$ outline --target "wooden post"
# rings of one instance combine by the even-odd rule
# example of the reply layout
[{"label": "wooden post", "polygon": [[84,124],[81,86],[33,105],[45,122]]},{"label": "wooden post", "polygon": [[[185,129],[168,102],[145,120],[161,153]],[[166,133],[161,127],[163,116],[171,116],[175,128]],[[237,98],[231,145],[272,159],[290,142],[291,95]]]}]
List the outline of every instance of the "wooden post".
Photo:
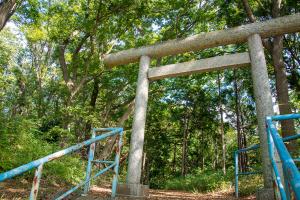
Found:
[{"label": "wooden post", "polygon": [[269,157],[267,136],[266,129],[265,121],[266,117],[274,114],[273,107],[271,91],[269,81],[266,62],[262,43],[261,38],[258,34],[252,34],[248,39],[248,43],[250,55],[251,63],[251,68],[253,83],[254,92],[256,104],[256,108],[258,124],[258,132],[260,137],[260,141],[262,156],[262,162],[264,182],[264,188],[265,192],[261,192],[265,199],[273,199],[272,195],[273,193],[272,186],[273,188],[272,179],[272,171],[271,162]]},{"label": "wooden post", "polygon": [[147,108],[148,96],[149,81],[147,76],[150,63],[150,57],[146,56],[142,56],[140,59],[140,63],[139,70],[137,86],[135,101],[135,108],[132,131],[130,147],[129,162],[128,168],[127,181],[129,185],[133,185],[140,184],[142,161],[143,150],[144,140],[145,125],[146,119],[146,112]]}]

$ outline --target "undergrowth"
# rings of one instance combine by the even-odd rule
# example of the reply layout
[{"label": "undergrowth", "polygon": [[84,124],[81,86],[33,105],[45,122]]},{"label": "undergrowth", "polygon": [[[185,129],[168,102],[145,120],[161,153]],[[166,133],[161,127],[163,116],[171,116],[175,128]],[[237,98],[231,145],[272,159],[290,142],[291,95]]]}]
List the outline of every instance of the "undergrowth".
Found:
[{"label": "undergrowth", "polygon": [[[32,161],[48,155],[61,149],[61,147],[54,143],[50,143],[46,141],[40,136],[41,134],[37,128],[38,127],[36,123],[32,121],[23,119],[18,119],[20,120],[7,121],[4,127],[1,128],[0,137],[0,173],[1,173],[28,163]],[[78,154],[74,153],[70,155],[65,156],[54,161],[49,162],[44,165],[43,170],[42,178],[46,178],[52,182],[69,183],[73,184],[84,178],[85,172],[85,165],[86,161],[83,161]],[[31,180],[34,174],[34,170],[31,170],[18,177]],[[66,145],[70,147],[70,144]]]},{"label": "undergrowth", "polygon": [[[174,190],[181,190],[195,192],[200,193],[212,192],[212,191],[234,189],[234,176],[233,169],[229,169],[224,176],[221,170],[214,171],[208,170],[200,170],[194,174],[190,174],[185,177],[176,177],[171,179],[167,181],[165,185],[165,189]],[[262,181],[262,177],[258,175],[251,175],[247,176],[241,176],[239,180],[239,192],[240,196],[246,196],[252,194],[254,194],[257,189],[262,186],[263,182]]]}]

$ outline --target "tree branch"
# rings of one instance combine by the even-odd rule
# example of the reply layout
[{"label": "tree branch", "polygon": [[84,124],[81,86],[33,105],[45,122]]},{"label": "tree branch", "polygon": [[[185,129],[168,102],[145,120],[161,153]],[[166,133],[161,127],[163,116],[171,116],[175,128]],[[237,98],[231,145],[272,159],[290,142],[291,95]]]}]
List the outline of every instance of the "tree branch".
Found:
[{"label": "tree branch", "polygon": [[[247,15],[250,22],[252,23],[256,22],[256,18],[253,13],[248,1],[249,0],[242,0],[243,2],[243,6],[245,10]],[[270,41],[267,39],[263,39],[262,42],[264,47],[270,52],[272,50],[272,46]]]},{"label": "tree branch", "polygon": [[249,4],[248,0],[242,0],[244,8],[251,23],[253,23],[257,20],[256,19],[253,13]]},{"label": "tree branch", "polygon": [[64,44],[59,46],[59,58],[60,66],[62,70],[63,76],[63,78],[65,82],[66,83],[69,90],[70,91],[72,91],[74,86],[74,84],[72,80],[70,79],[68,71],[67,66],[65,59],[65,52],[66,44]]}]

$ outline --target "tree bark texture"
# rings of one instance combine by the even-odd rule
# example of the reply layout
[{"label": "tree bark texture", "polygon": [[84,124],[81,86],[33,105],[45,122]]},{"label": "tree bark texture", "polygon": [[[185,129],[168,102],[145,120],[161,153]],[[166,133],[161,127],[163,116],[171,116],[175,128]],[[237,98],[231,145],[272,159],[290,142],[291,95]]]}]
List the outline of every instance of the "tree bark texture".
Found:
[{"label": "tree bark texture", "polygon": [[[272,53],[273,66],[274,64],[276,83],[277,99],[279,107],[279,111],[281,115],[288,114],[292,113],[289,101],[288,86],[288,82],[286,73],[286,69],[284,65],[282,51],[283,53],[283,37],[281,36],[276,36],[278,37],[274,37],[273,42],[272,50],[271,55]],[[285,120],[280,122],[281,124],[281,129],[283,138],[284,137],[290,136],[295,134],[294,121],[292,120]],[[293,141],[288,144],[287,143],[287,148],[291,151],[297,150],[297,141]]]},{"label": "tree bark texture", "polygon": [[[246,144],[245,143],[246,141],[245,134],[243,133],[241,121],[241,114],[242,116],[240,104],[239,89],[236,74],[236,70],[233,71],[234,77],[234,82],[235,100],[235,104],[236,121],[237,135],[238,149],[241,149],[246,148]],[[247,156],[245,152],[243,152],[239,154],[239,169],[241,172],[245,172],[247,167]]]},{"label": "tree bark texture", "polygon": [[14,13],[17,7],[17,0],[5,0],[0,3],[0,32],[3,29],[7,22]]}]

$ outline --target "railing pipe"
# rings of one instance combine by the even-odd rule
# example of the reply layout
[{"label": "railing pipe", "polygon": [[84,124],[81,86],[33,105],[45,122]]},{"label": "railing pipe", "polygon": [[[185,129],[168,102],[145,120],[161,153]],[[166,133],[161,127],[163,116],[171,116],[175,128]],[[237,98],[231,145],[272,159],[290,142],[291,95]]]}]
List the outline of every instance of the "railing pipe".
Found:
[{"label": "railing pipe", "polygon": [[[87,182],[86,183],[84,189],[84,194],[87,194],[89,190],[90,186],[90,180],[91,173],[92,167],[92,162],[94,158],[95,146],[96,144],[94,143],[90,145],[88,158],[88,162],[86,172],[86,180]],[[96,133],[94,128],[92,131],[92,135],[91,138],[95,138],[96,137]],[[89,180],[88,182],[87,180]]]},{"label": "railing pipe", "polygon": [[[268,136],[269,135],[271,135],[273,139],[273,141],[279,154],[279,156],[282,162],[285,173],[286,172],[288,172],[284,174],[288,177],[287,178],[291,184],[292,187],[297,199],[300,199],[300,174],[294,162],[285,146],[285,145],[282,140],[282,139],[277,132],[276,128],[272,121],[272,117],[267,117],[267,121],[269,132]],[[295,116],[295,113],[294,115],[291,116]],[[287,118],[284,118],[284,119],[288,119]],[[291,119],[292,118],[288,118],[289,119]]]},{"label": "railing pipe", "polygon": [[122,130],[124,129],[121,127],[117,127],[111,128],[113,127],[109,128],[94,128],[95,133],[96,132],[105,131],[112,131],[116,129],[118,129],[120,133],[121,129]]},{"label": "railing pipe", "polygon": [[271,120],[279,121],[283,120],[287,120],[300,118],[300,114],[285,114],[287,115],[282,115],[270,116]]},{"label": "railing pipe", "polygon": [[255,171],[257,172],[243,172],[237,174],[239,175],[249,175],[260,174],[263,172],[259,171]]},{"label": "railing pipe", "polygon": [[11,170],[0,174],[0,182],[18,175],[23,173],[29,170],[37,167],[40,165],[45,163],[56,159],[70,153],[78,150],[83,147],[87,146],[97,141],[108,137],[116,134],[121,131],[123,130],[119,128],[116,128],[116,129],[104,134],[100,135],[96,137],[75,145],[63,150],[57,152],[42,158],[21,166],[17,168]]},{"label": "railing pipe", "polygon": [[235,195],[237,199],[239,197],[238,182],[238,178],[239,174],[238,171],[239,173],[238,164],[238,153],[236,150],[234,154],[235,168]]},{"label": "railing pipe", "polygon": [[250,150],[254,150],[259,148],[260,146],[261,145],[258,144],[245,148],[237,150],[238,153],[245,152]]},{"label": "railing pipe", "polygon": [[99,176],[115,166],[115,162],[114,164],[110,165],[107,167],[103,169],[89,179],[82,182],[76,186],[66,192],[62,195],[55,199],[56,200],[61,200],[68,196],[70,194],[75,191],[79,188],[84,185],[92,179],[93,179]]},{"label": "railing pipe", "polygon": [[[278,168],[274,159],[274,147],[273,149],[274,143],[273,138],[271,138],[270,131],[268,127],[267,129],[267,137],[268,141],[269,155],[271,162],[271,164],[273,168],[275,176],[275,181],[279,190],[280,194],[282,200],[287,200],[287,196],[285,191],[284,188],[283,183],[282,185],[280,174]],[[267,120],[267,126],[269,126],[268,123],[268,117]]]},{"label": "railing pipe", "polygon": [[[260,144],[256,144],[254,145],[253,145],[249,147],[237,150],[238,153],[245,152],[251,150],[255,150],[259,148],[260,148]],[[295,134],[295,135],[284,137],[282,140],[285,142],[296,139],[300,138],[300,134]]]},{"label": "railing pipe", "polygon": [[91,161],[94,163],[98,163],[111,164],[115,162],[116,161],[112,161],[100,160],[95,160]]},{"label": "railing pipe", "polygon": [[[243,172],[239,173],[238,164],[238,157],[239,153],[257,149],[260,148],[260,144],[256,144],[249,147],[241,149],[235,151],[234,156],[234,161],[235,173],[234,171],[235,177],[235,195],[238,199],[239,194],[238,181],[239,177],[237,176],[241,175],[245,175],[258,174],[262,172]],[[282,198],[288,200],[288,196],[287,196],[280,178],[278,169],[275,161],[273,157],[273,156],[272,157],[271,163],[274,168],[274,172],[276,176],[276,177],[275,181],[278,186],[279,190],[281,196],[285,196]],[[300,138],[300,134],[294,134],[296,135],[289,136],[282,138],[282,142],[286,142]],[[292,114],[284,118],[278,117],[273,120],[278,120],[295,119],[299,117],[300,117],[300,114]],[[300,162],[300,158],[294,158],[293,161],[296,162]],[[270,155],[273,155],[273,150],[271,147],[270,154]],[[273,146],[272,141],[269,145]],[[273,115],[272,119],[275,117]]]}]

